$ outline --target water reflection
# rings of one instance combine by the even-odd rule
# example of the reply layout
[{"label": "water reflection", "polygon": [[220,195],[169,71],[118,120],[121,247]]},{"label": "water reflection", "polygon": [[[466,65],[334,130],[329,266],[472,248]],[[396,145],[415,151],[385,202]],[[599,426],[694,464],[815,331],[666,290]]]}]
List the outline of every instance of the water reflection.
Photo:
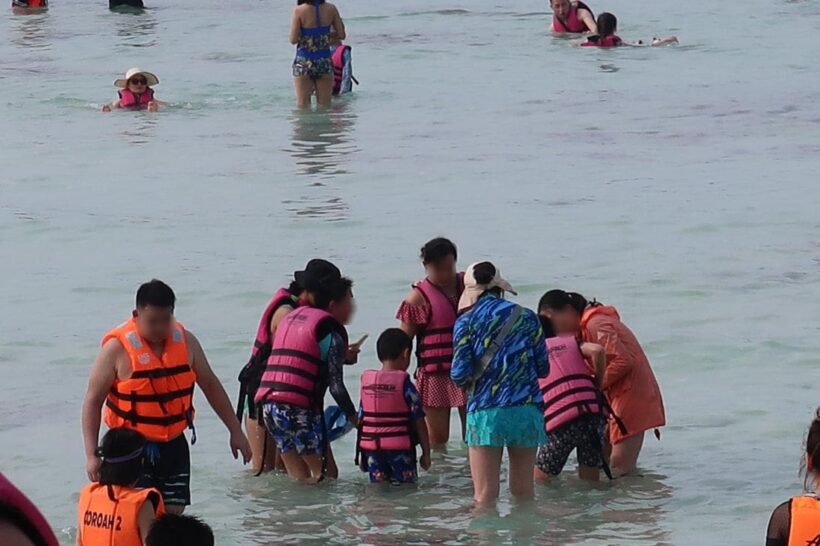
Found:
[{"label": "water reflection", "polygon": [[49,39],[49,17],[47,11],[34,11],[15,18],[14,35],[11,42],[20,47],[29,50],[47,50],[51,48],[51,43]]},{"label": "water reflection", "polygon": [[120,45],[128,47],[151,47],[157,44],[156,28],[158,24],[157,18],[148,10],[137,8],[119,7],[110,11],[115,14],[116,28],[116,35],[121,39]]},{"label": "water reflection", "polygon": [[154,136],[157,123],[156,114],[144,112],[139,112],[122,111],[113,113],[113,115],[124,115],[133,116],[134,120],[121,134],[129,144],[145,144],[152,140]]},{"label": "water reflection", "polygon": [[327,185],[324,181],[347,173],[346,166],[350,159],[350,155],[358,152],[358,148],[350,135],[355,122],[355,116],[348,101],[339,100],[329,109],[316,111],[306,110],[294,112],[292,118],[293,133],[292,146],[285,150],[294,158],[297,174],[310,177],[309,193],[283,201],[289,211],[299,217],[318,218],[331,221],[345,220],[349,213],[349,206],[336,190]]},{"label": "water reflection", "polygon": [[356,118],[348,100],[339,100],[334,102],[331,109],[295,111],[291,119],[293,130],[292,147],[286,151],[294,158],[298,174],[326,178],[347,173],[345,167],[351,155],[356,153],[358,149],[350,134],[354,126]]}]

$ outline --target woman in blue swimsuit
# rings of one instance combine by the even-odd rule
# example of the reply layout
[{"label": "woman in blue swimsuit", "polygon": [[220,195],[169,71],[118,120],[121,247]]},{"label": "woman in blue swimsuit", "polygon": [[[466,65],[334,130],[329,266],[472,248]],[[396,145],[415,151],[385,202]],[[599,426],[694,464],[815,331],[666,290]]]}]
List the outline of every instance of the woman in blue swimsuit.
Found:
[{"label": "woman in blue swimsuit", "polygon": [[293,65],[293,72],[297,104],[299,108],[309,107],[311,103],[311,95],[315,92],[318,104],[322,106],[330,106],[334,80],[331,56],[332,52],[331,46],[341,42],[346,37],[344,24],[336,6],[322,0],[299,0],[294,10],[290,33],[290,41],[297,46],[296,56]]}]

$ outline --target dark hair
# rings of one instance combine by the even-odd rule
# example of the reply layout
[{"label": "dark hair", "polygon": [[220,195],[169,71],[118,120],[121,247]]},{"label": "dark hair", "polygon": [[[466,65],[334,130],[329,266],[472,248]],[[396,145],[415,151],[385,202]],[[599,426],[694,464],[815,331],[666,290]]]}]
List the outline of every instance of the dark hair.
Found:
[{"label": "dark hair", "polygon": [[[569,299],[569,303],[579,314],[583,314],[586,309],[590,304],[586,298],[582,295],[578,293],[574,292],[567,293]],[[601,305],[593,301],[593,305]]]},{"label": "dark hair", "polygon": [[490,262],[485,261],[474,265],[473,268],[473,277],[478,284],[485,285],[490,283],[496,275],[497,271],[494,265]]},{"label": "dark hair", "polygon": [[563,290],[555,289],[547,292],[540,298],[538,305],[538,312],[541,313],[547,310],[559,311],[563,309],[567,306],[572,306],[571,298],[568,293]]},{"label": "dark hair", "polygon": [[96,451],[96,455],[102,459],[99,483],[109,485],[130,486],[137,482],[142,472],[146,439],[139,431],[122,427],[118,427],[109,430],[104,436],[100,446]]},{"label": "dark hair", "polygon": [[412,339],[402,330],[398,328],[389,328],[380,335],[377,341],[377,356],[380,361],[390,360],[394,360],[400,356],[406,349],[412,349]]},{"label": "dark hair", "polygon": [[299,296],[303,293],[305,289],[296,280],[292,280],[288,288],[288,292],[295,296]]},{"label": "dark hair", "polygon": [[815,412],[815,416],[809,428],[806,440],[806,453],[809,457],[811,463],[812,471],[810,472],[807,471],[805,476],[804,487],[808,492],[810,479],[812,472],[816,475],[820,475],[820,407]]},{"label": "dark hair", "polygon": [[599,38],[605,38],[615,33],[617,29],[617,18],[612,13],[604,12],[598,15],[597,22],[596,21]]},{"label": "dark hair", "polygon": [[331,302],[338,301],[342,299],[350,293],[353,285],[353,281],[343,276],[342,278],[321,284],[315,294],[314,306],[325,311],[329,306]]},{"label": "dark hair", "polygon": [[47,543],[40,534],[36,527],[26,516],[21,510],[16,507],[0,501],[0,522],[6,521],[21,532],[36,546],[46,546]]},{"label": "dark hair", "polygon": [[164,308],[174,308],[175,304],[175,295],[172,289],[165,283],[157,279],[154,279],[141,285],[138,290],[136,296],[136,308],[143,308],[149,306]]},{"label": "dark hair", "polygon": [[428,241],[421,249],[421,258],[424,265],[432,263],[439,263],[448,256],[452,255],[454,259],[457,259],[457,249],[454,243],[448,239],[440,237]]},{"label": "dark hair", "polygon": [[156,520],[153,524],[146,538],[145,546],[214,546],[214,536],[210,527],[197,517],[181,515],[166,514]]},{"label": "dark hair", "polygon": [[297,0],[297,5],[308,4],[319,5],[325,3],[325,0]]},{"label": "dark hair", "polygon": [[542,315],[538,315],[545,338],[549,339],[557,336],[556,335],[552,322],[548,317]]}]

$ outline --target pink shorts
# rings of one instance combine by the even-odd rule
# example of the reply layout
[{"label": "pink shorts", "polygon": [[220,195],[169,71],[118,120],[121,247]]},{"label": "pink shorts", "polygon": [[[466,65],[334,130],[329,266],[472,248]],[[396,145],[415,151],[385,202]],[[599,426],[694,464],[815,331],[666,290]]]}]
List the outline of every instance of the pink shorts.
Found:
[{"label": "pink shorts", "polygon": [[455,408],[465,406],[467,401],[467,397],[465,392],[454,384],[448,372],[440,373],[431,373],[418,370],[417,373],[416,383],[421,399],[423,407],[430,408]]}]

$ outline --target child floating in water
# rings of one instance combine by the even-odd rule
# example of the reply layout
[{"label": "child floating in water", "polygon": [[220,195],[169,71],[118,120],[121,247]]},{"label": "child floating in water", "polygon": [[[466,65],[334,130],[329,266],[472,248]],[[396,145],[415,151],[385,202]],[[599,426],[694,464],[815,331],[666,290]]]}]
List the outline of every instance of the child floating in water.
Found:
[{"label": "child floating in water", "polygon": [[412,339],[402,329],[392,328],[383,332],[377,342],[377,355],[382,364],[382,370],[365,370],[361,380],[361,403],[359,417],[359,436],[357,442],[357,459],[361,454],[361,470],[369,472],[371,483],[389,482],[395,485],[406,483],[415,483],[417,479],[416,444],[420,444],[422,449],[421,466],[425,471],[431,466],[429,438],[419,395],[407,372],[410,362],[412,346]]},{"label": "child floating in water", "polygon": [[678,43],[677,37],[671,36],[663,39],[653,38],[651,44],[645,44],[641,41],[633,43],[624,42],[620,37],[616,35],[617,29],[617,18],[611,13],[605,12],[600,14],[597,20],[597,24],[598,34],[590,36],[581,46],[588,47],[616,47],[626,45],[638,47],[648,45],[652,47]]},{"label": "child floating in water", "polygon": [[98,454],[102,459],[99,482],[87,485],[80,493],[78,509],[78,546],[96,546],[103,544],[114,546],[135,546],[143,544],[156,517],[165,513],[161,492],[152,488],[141,489],[134,487],[142,475],[147,446],[146,437],[134,430],[120,427],[109,430],[103,438]]},{"label": "child floating in water", "polygon": [[154,98],[154,92],[152,87],[158,84],[159,80],[154,74],[142,70],[138,68],[131,68],[126,73],[125,77],[114,82],[115,86],[120,88],[119,95],[119,99],[109,104],[105,104],[102,108],[102,112],[109,112],[113,109],[120,109],[141,110],[145,109],[150,112],[156,112],[162,103]]},{"label": "child floating in water", "polygon": [[820,543],[820,501],[817,496],[820,491],[820,409],[818,409],[810,426],[803,455],[803,462],[806,472],[804,486],[805,494],[801,496],[796,496],[780,505],[774,510],[768,526],[766,542],[766,546],[812,545]]}]

